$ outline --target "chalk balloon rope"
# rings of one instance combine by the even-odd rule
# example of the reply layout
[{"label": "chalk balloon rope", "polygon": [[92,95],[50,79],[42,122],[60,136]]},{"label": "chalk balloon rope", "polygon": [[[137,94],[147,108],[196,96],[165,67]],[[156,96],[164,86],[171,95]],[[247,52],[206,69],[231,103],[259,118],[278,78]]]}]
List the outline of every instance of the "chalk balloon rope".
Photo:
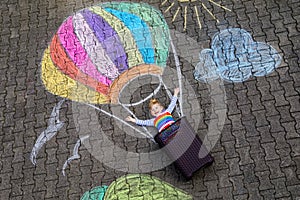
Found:
[{"label": "chalk balloon rope", "polygon": [[[45,52],[42,62],[42,80],[47,90],[55,95],[85,104],[120,122],[136,131],[154,142],[153,137],[145,126],[143,132],[122,119],[100,108],[96,107],[96,104],[106,104],[111,103],[120,105],[132,115],[136,118],[133,112],[130,111],[129,107],[136,106],[145,102],[158,93],[163,85],[169,97],[173,96],[162,79],[163,70],[166,66],[168,55],[168,47],[171,45],[175,61],[180,91],[182,91],[182,78],[179,60],[176,50],[170,35],[168,26],[162,14],[157,10],[145,3],[115,2],[110,2],[84,9],[67,18],[59,28]],[[129,85],[135,79],[144,75],[156,76],[159,80],[159,85],[148,97],[135,103],[127,104],[120,103],[120,95],[125,87]],[[46,130],[43,131],[37,139],[31,153],[30,158],[31,162],[35,165],[38,152],[44,146],[47,141],[54,137],[64,124],[59,118],[59,110],[66,99],[62,99],[53,109]],[[80,138],[75,144],[72,156],[67,159],[63,166],[62,172],[65,176],[65,169],[72,160],[81,158],[78,153],[80,145],[90,136],[87,135]],[[183,116],[182,101],[182,96],[180,92],[179,99],[179,106],[176,111],[180,117]]]}]

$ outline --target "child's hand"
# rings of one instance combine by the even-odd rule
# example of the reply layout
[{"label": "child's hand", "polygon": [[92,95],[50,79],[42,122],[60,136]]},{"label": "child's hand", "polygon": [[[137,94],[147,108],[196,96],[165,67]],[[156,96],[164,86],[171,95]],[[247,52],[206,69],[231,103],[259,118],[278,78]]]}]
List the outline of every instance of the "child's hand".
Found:
[{"label": "child's hand", "polygon": [[130,122],[134,122],[135,124],[136,121],[133,117],[129,116],[128,117],[127,116],[125,120]]},{"label": "child's hand", "polygon": [[175,88],[174,91],[174,96],[177,96],[180,91],[180,89],[179,88]]}]

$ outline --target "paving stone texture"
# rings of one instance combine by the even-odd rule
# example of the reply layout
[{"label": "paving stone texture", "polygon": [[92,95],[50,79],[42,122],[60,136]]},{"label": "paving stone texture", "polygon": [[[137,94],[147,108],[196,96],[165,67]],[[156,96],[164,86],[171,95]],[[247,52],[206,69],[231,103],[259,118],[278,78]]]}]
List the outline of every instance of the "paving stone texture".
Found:
[{"label": "paving stone texture", "polygon": [[[232,11],[226,11],[207,1],[203,1],[219,20],[219,24],[205,9],[200,15],[203,27],[199,29],[197,19],[193,13],[188,15],[186,30],[184,30],[184,14],[180,14],[178,18],[172,22],[175,9],[164,12],[173,1],[169,0],[162,6],[162,1],[155,0],[147,2],[162,11],[170,28],[188,36],[202,45],[195,51],[199,52],[204,48],[208,48],[213,35],[222,29],[236,27],[247,30],[256,41],[269,43],[279,52],[283,59],[280,67],[265,77],[253,77],[242,83],[225,83],[224,88],[226,92],[226,116],[221,136],[210,152],[216,160],[212,165],[197,172],[191,180],[186,181],[173,165],[148,173],[184,190],[196,199],[300,199],[300,45],[300,0],[227,0],[217,1]],[[40,65],[44,51],[63,20],[78,10],[100,3],[102,1],[78,0],[2,0],[0,6],[1,37],[0,48],[0,128],[0,199],[79,199],[85,191],[99,185],[109,185],[112,181],[127,173],[110,168],[97,159],[82,145],[79,151],[81,158],[70,163],[66,169],[66,176],[62,175],[61,170],[64,163],[71,154],[74,146],[79,137],[72,115],[71,101],[67,100],[63,105],[60,115],[65,124],[58,134],[48,142],[39,152],[36,167],[32,164],[29,158],[36,139],[46,127],[52,109],[61,98],[49,93],[42,83]],[[183,59],[180,59],[182,72],[192,87],[203,111],[199,127],[197,132],[200,136],[207,131],[209,120],[213,119],[211,109],[210,93],[207,85],[196,81],[193,77],[194,67]],[[149,142],[142,142],[114,132],[114,121],[102,115],[101,125],[110,139],[122,148],[133,151],[148,151],[156,146]],[[149,93],[145,88],[138,91],[137,96]],[[137,115],[144,115],[145,109],[136,109]],[[175,65],[170,55],[170,64]],[[175,42],[178,47],[180,42]]]}]

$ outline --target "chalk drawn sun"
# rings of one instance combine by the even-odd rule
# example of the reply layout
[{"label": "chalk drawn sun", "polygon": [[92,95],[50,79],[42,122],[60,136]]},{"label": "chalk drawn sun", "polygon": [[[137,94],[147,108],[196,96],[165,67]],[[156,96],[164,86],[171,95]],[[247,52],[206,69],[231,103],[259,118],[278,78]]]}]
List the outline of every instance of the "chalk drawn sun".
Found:
[{"label": "chalk drawn sun", "polygon": [[200,8],[202,7],[204,10],[206,12],[214,19],[219,23],[219,21],[216,16],[212,13],[212,11],[208,9],[207,4],[210,3],[225,10],[230,11],[232,11],[231,10],[214,1],[215,0],[165,0],[160,4],[163,6],[169,1],[170,1],[170,5],[165,9],[164,13],[166,13],[170,11],[173,7],[176,9],[175,13],[173,16],[172,22],[175,21],[179,13],[183,13],[181,14],[184,18],[184,31],[186,30],[187,24],[187,19],[188,11],[190,10],[194,10],[197,20],[199,28],[201,30],[202,26],[200,18]]}]

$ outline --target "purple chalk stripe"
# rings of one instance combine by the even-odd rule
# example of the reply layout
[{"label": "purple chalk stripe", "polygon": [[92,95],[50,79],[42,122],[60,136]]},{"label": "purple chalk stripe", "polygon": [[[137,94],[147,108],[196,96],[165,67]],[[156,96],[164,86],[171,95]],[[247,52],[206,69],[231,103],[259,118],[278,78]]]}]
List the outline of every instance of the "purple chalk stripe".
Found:
[{"label": "purple chalk stripe", "polygon": [[86,9],[81,12],[81,13],[90,27],[94,32],[95,35],[102,46],[105,50],[107,54],[113,62],[118,69],[119,73],[121,73],[126,70],[128,69],[128,65],[126,53],[122,43],[116,31],[100,16],[87,9]]},{"label": "purple chalk stripe", "polygon": [[66,52],[75,64],[81,71],[89,76],[102,83],[109,86],[112,82],[112,81],[100,73],[90,59],[87,53],[81,44],[74,32],[73,23],[72,24],[73,17],[71,16],[61,25],[58,31],[58,35],[61,43],[65,49],[67,51]]}]

